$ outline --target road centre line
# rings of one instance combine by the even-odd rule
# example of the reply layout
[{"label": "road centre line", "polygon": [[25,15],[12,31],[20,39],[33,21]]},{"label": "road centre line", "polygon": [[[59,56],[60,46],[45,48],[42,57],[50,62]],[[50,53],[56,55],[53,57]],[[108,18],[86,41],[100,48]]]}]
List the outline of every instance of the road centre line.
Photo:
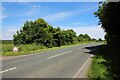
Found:
[{"label": "road centre line", "polygon": [[68,53],[72,51],[71,50],[69,51],[68,52]]},{"label": "road centre line", "polygon": [[6,72],[9,71],[16,69],[16,67],[12,67],[14,68],[11,68],[7,70],[2,71],[0,72],[1,74]]},{"label": "road centre line", "polygon": [[69,51],[59,54],[52,56],[51,56],[46,59],[50,59],[61,55],[66,54],[72,51]]}]

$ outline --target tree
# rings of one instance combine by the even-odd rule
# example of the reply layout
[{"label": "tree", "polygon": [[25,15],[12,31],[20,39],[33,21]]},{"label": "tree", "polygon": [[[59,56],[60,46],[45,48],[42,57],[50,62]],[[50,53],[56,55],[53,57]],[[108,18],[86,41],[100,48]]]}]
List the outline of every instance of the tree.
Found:
[{"label": "tree", "polygon": [[51,40],[52,42],[52,35],[51,37],[52,33],[51,35],[50,30],[52,30],[52,26],[50,26],[46,23],[48,22],[46,22],[42,19],[38,19],[38,20],[33,21],[35,22],[31,21],[26,21],[23,26],[20,30],[21,31],[17,31],[17,32],[13,37],[14,44],[29,44],[33,43],[42,45],[52,47],[50,45],[52,44]]},{"label": "tree", "polygon": [[[13,40],[15,45],[18,44],[18,45],[21,44],[30,44],[34,43],[38,45],[42,45],[48,47],[59,46],[59,47],[63,45],[72,44],[77,42],[78,41],[77,38],[76,34],[72,29],[66,30],[61,30],[60,27],[54,28],[45,21],[42,19],[40,18],[34,21],[26,21],[20,30],[21,31],[17,31],[16,34],[13,35]],[[86,37],[88,37],[87,34]]]},{"label": "tree", "polygon": [[103,25],[101,26],[105,31],[106,33],[105,38],[107,41],[108,46],[106,50],[109,50],[104,52],[109,52],[109,54],[107,55],[106,56],[111,59],[107,59],[112,61],[109,62],[110,68],[109,72],[110,71],[111,72],[110,75],[113,80],[115,79],[117,79],[115,80],[120,79],[120,75],[119,68],[120,67],[119,62],[120,57],[119,52],[120,46],[119,48],[120,42],[120,27],[119,29],[120,25],[120,2],[103,2],[101,6],[100,4],[98,11],[96,12],[95,13],[96,17],[98,17],[100,21],[99,20],[99,24]]},{"label": "tree", "polygon": [[100,39],[99,37],[98,41],[102,41],[101,37]]},{"label": "tree", "polygon": [[85,34],[84,37],[85,38],[89,41],[91,40],[90,36],[87,34]]},{"label": "tree", "polygon": [[92,37],[91,41],[97,41],[97,39],[93,38]]},{"label": "tree", "polygon": [[81,42],[87,41],[91,41],[91,39],[89,35],[87,34],[82,35],[84,34],[80,34],[78,37],[78,41]]},{"label": "tree", "polygon": [[120,19],[120,13],[119,9],[120,5],[120,2],[113,2],[115,3],[109,2],[103,2],[101,5],[101,2],[98,10],[98,11],[94,13],[96,17],[98,17],[100,21],[99,20],[99,24],[103,25],[101,26],[105,31],[109,37],[107,38],[110,38],[106,41],[110,41],[107,43],[114,45],[112,44],[120,45],[120,30],[119,25],[120,27],[120,21],[119,23]]},{"label": "tree", "polygon": [[60,40],[61,36],[61,30],[58,26],[57,28],[54,28],[53,31],[53,45],[55,46],[59,46],[60,48],[61,44],[61,38]]},{"label": "tree", "polygon": [[67,30],[66,31],[68,39],[67,43],[68,42],[70,44],[76,43],[78,41],[77,38],[76,33],[71,29]]}]

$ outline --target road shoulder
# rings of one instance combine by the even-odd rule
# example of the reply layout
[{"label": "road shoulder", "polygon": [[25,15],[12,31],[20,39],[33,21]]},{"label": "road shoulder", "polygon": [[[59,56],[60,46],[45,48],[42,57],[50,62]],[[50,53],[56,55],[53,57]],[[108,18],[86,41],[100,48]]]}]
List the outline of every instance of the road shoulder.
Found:
[{"label": "road shoulder", "polygon": [[81,70],[77,75],[75,78],[88,78],[87,74],[89,69],[92,62],[92,57],[90,57],[90,58],[83,68]]}]

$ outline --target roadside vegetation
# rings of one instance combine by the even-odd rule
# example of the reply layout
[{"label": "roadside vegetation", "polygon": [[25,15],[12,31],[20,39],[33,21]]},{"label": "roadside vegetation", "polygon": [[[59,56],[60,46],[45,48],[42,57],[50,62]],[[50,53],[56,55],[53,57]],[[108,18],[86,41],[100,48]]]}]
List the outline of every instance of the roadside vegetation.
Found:
[{"label": "roadside vegetation", "polygon": [[93,58],[92,56],[92,63],[90,68],[88,72],[88,77],[92,80],[98,80],[99,78],[99,80],[103,79],[107,80],[111,80],[112,75],[111,77],[110,66],[110,64],[111,60],[109,59],[108,61],[108,56],[105,54],[108,54],[106,50],[107,50],[106,47],[106,45],[99,45],[101,46],[96,46],[91,48],[91,49],[94,48],[95,48],[95,51],[90,52],[95,55],[94,56]]},{"label": "roadside vegetation", "polygon": [[106,63],[106,60],[101,56],[98,55],[94,57],[92,63],[91,68],[88,74],[89,77],[92,78],[107,78],[109,76],[106,76],[110,73],[107,71],[107,67],[102,63]]},{"label": "roadside vegetation", "polygon": [[[85,44],[98,42],[102,42],[102,43],[105,41],[91,41],[87,42],[79,42],[74,44],[66,45],[59,47],[55,47],[49,48],[42,45],[31,44],[27,44],[23,45],[24,44],[19,45],[15,45],[12,43],[7,44],[9,43],[2,43],[2,56],[13,56],[24,55],[34,53],[46,51],[50,50],[54,50],[59,49],[66,48],[79,45]],[[12,51],[14,47],[18,47],[19,51],[18,52],[14,52]]]},{"label": "roadside vegetation", "polygon": [[[102,80],[102,79],[109,80],[119,80],[120,78],[120,74],[119,70],[120,66],[120,56],[119,52],[120,48],[119,45],[120,47],[120,21],[119,23],[120,17],[120,11],[118,11],[120,7],[120,2],[113,2],[115,3],[109,2],[104,2],[100,3],[100,4],[99,8],[97,12],[95,12],[96,17],[98,17],[100,21],[99,22],[99,23],[103,29],[104,29],[106,33],[105,38],[107,42],[107,43],[108,44],[94,47],[93,48],[97,50],[90,52],[95,55],[92,62],[90,69],[88,73],[89,78],[95,80],[99,80],[97,79]],[[92,49],[92,48],[88,48],[91,49]]]},{"label": "roadside vegetation", "polygon": [[[54,50],[59,49],[66,48],[70,47],[84,44],[91,43],[92,41],[88,42],[80,42],[75,44],[60,46],[62,47],[55,47],[49,48],[41,45],[31,44],[20,45],[8,44],[2,44],[2,56],[13,56],[24,55],[34,53],[46,51],[50,50]],[[14,49],[12,48],[16,46],[17,48],[18,46],[19,51],[17,52],[13,52],[12,50]]]},{"label": "roadside vegetation", "polygon": [[[13,36],[13,40],[3,40],[2,43],[2,48],[3,54],[1,55],[6,56],[12,56],[23,55],[33,53],[49,50],[58,49],[60,48],[58,47],[63,48],[68,47],[79,44],[94,42],[102,42],[102,40],[101,39],[95,40],[97,39],[93,39],[87,34],[80,34],[78,37],[76,34],[72,29],[64,30],[63,30],[59,27],[55,28],[47,23],[47,22],[40,18],[34,21],[26,21],[20,30],[16,32]],[[18,52],[14,52],[12,51],[14,47],[17,47],[18,48]]]},{"label": "roadside vegetation", "polygon": [[92,80],[99,80],[97,79],[102,80],[102,79],[109,80],[114,80],[119,79],[120,74],[119,69],[120,65],[119,56],[114,54],[119,54],[119,49],[117,48],[111,47],[105,44],[103,45],[101,45],[89,48],[89,49],[93,50],[91,49],[96,49],[90,53],[96,56],[93,57],[93,58],[91,66],[88,72],[88,77]]}]

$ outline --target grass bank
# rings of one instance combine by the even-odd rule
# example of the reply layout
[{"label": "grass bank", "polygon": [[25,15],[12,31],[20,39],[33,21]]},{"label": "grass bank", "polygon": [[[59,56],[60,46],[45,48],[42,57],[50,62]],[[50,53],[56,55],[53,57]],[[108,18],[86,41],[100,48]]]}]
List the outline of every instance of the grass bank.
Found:
[{"label": "grass bank", "polygon": [[46,51],[59,49],[66,48],[73,46],[76,46],[82,44],[86,44],[91,43],[93,42],[80,42],[76,44],[67,45],[59,47],[48,48],[44,46],[41,45],[31,44],[22,45],[16,46],[21,50],[17,52],[13,52],[12,50],[14,46],[13,44],[2,44],[2,56],[12,56],[25,55],[33,53],[41,52]]},{"label": "grass bank", "polygon": [[119,57],[120,57],[118,53],[119,53],[119,50],[114,47],[109,47],[106,45],[102,45],[98,46],[90,48],[88,49],[95,49],[95,50],[91,52],[91,53],[95,55],[93,58],[91,66],[88,72],[88,77],[92,80],[104,80],[102,79],[109,80],[116,80],[120,79],[120,73],[119,71],[120,63],[119,59],[120,61]]},{"label": "grass bank", "polygon": [[104,78],[108,80],[110,80],[109,73],[111,72],[108,71],[108,67],[103,63],[107,63],[106,59],[105,59],[101,56],[100,55],[96,55],[93,59],[92,62],[90,69],[88,73],[88,77],[92,79],[91,80],[103,79]]}]

